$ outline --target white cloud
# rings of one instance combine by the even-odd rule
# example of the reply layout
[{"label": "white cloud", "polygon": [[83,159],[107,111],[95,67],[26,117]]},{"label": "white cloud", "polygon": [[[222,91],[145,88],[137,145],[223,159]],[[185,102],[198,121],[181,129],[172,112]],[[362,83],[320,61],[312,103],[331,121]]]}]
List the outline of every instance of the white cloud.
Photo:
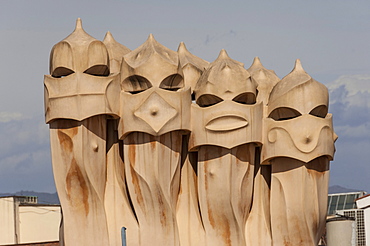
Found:
[{"label": "white cloud", "polygon": [[44,123],[44,119],[42,115],[35,115],[35,116],[19,120],[15,120],[4,122],[0,122],[0,135],[2,139],[0,143],[0,191],[5,192],[13,192],[21,190],[32,190],[54,192],[55,190],[52,173],[50,151],[48,126]]},{"label": "white cloud", "polygon": [[[334,118],[334,125],[343,131],[345,127],[353,129],[353,137],[358,136],[358,132],[362,129],[362,133],[365,137],[370,130],[370,75],[366,74],[361,75],[347,75],[339,77],[338,79],[328,84],[330,95],[330,110],[333,114]],[[349,129],[346,130],[349,134]]]},{"label": "white cloud", "polygon": [[345,137],[347,141],[348,140],[353,140],[357,141],[357,139],[369,139],[370,141],[370,126],[369,122],[364,122],[366,123],[355,126],[346,125],[342,126],[336,126],[335,129],[336,133],[342,138]]},{"label": "white cloud", "polygon": [[0,160],[0,166],[2,171],[14,169],[18,168],[21,163],[24,162],[30,158],[30,154],[29,152],[25,152],[23,153],[19,153],[15,155],[5,157]]},{"label": "white cloud", "polygon": [[330,101],[332,104],[339,103],[345,103],[349,106],[365,106],[370,108],[370,74],[360,74],[356,75],[345,75],[341,76],[336,80],[327,85],[331,93]]},{"label": "white cloud", "polygon": [[23,119],[24,117],[21,113],[15,112],[0,112],[0,122],[4,122],[2,123],[13,121],[18,121]]},{"label": "white cloud", "polygon": [[357,74],[355,75],[345,75],[340,77],[336,80],[327,85],[330,93],[330,110],[333,114],[334,126],[335,131],[339,137],[336,146],[337,151],[335,155],[335,159],[331,168],[331,184],[338,184],[348,187],[370,191],[370,187],[367,182],[370,171],[367,164],[370,157],[369,153],[370,139],[370,74]]}]

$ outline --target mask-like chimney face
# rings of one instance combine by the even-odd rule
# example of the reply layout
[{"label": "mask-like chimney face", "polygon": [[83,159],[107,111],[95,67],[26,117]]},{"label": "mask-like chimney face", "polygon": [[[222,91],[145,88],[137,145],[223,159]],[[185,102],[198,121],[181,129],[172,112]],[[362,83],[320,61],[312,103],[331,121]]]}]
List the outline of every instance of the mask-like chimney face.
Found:
[{"label": "mask-like chimney face", "polygon": [[200,78],[194,90],[195,94],[196,104],[192,108],[192,132],[190,142],[190,149],[195,149],[201,145],[215,145],[227,148],[232,148],[245,143],[254,142],[261,142],[262,104],[256,105],[256,84],[251,79],[249,72],[244,68],[242,63],[236,61],[229,58],[225,50],[222,50],[219,56],[207,69]]},{"label": "mask-like chimney face", "polygon": [[199,106],[204,107],[210,106],[215,104],[218,102],[226,100],[232,100],[239,103],[246,104],[254,104],[256,101],[256,84],[251,79],[249,72],[244,68],[242,63],[229,58],[225,50],[222,50],[219,56],[208,68],[203,74],[199,80],[195,88],[195,94],[196,102]]},{"label": "mask-like chimney face", "polygon": [[109,59],[107,50],[104,44],[100,41],[95,39],[86,33],[83,29],[81,20],[78,18],[74,32],[53,47],[50,57],[50,74],[54,77],[60,77],[67,76],[72,73],[80,72],[93,75],[101,76],[105,76],[109,75]]},{"label": "mask-like chimney face", "polygon": [[326,87],[320,83],[312,79],[303,69],[298,59],[292,72],[281,80],[273,89],[270,96],[268,106],[268,119],[264,120],[267,133],[262,152],[262,158],[263,162],[267,163],[269,159],[276,157],[288,157],[298,159],[305,162],[308,162],[318,157],[325,155],[332,159],[334,154],[334,142],[337,137],[333,131],[331,115],[328,112],[328,92]]},{"label": "mask-like chimney face", "polygon": [[160,44],[150,35],[147,41],[142,45],[129,53],[123,57],[121,68],[121,120],[119,125],[120,139],[124,138],[128,133],[136,131],[148,133],[155,136],[160,135],[173,130],[190,130],[190,113],[188,109],[191,104],[190,87],[184,88],[184,83],[182,71],[179,62],[178,54]]},{"label": "mask-like chimney face", "polygon": [[324,85],[312,79],[303,69],[299,60],[297,60],[295,67],[291,73],[281,80],[282,81],[275,86],[271,92],[268,104],[268,113],[270,118],[277,120],[281,120],[287,118],[291,118],[299,114],[313,114],[324,119],[328,111],[328,90]]},{"label": "mask-like chimney face", "polygon": [[179,62],[177,53],[165,47],[157,42],[151,34],[145,43],[133,51],[123,57],[121,72],[122,89],[127,92],[134,92],[132,93],[143,91],[151,87],[155,87],[170,90],[177,90],[184,87],[184,83],[182,73],[179,69]]},{"label": "mask-like chimney face", "polygon": [[116,74],[110,75],[109,64],[109,57],[108,52],[104,44],[100,41],[95,39],[86,33],[82,28],[82,22],[78,18],[74,32],[53,47],[50,57],[50,75],[46,75],[44,80],[45,88],[45,114],[47,123],[55,119],[64,118],[78,120],[82,120],[95,115],[104,114],[109,114],[114,116],[118,116],[118,108],[113,101],[118,100],[119,92],[119,79]]}]

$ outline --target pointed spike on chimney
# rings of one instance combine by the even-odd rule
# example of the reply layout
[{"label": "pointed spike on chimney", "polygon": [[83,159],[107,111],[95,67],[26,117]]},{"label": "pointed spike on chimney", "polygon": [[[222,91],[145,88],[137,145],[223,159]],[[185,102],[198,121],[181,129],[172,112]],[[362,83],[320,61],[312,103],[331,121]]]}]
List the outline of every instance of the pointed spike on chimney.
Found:
[{"label": "pointed spike on chimney", "polygon": [[153,34],[151,33],[150,33],[147,40],[150,41],[156,41]]},{"label": "pointed spike on chimney", "polygon": [[115,40],[110,31],[108,31],[105,36],[103,41],[108,42],[110,42],[115,41]]},{"label": "pointed spike on chimney", "polygon": [[188,51],[184,42],[180,42],[178,49],[179,54],[180,53],[183,53]]},{"label": "pointed spike on chimney", "polygon": [[295,64],[293,71],[304,71],[304,70],[301,63],[300,59],[296,59]]},{"label": "pointed spike on chimney", "polygon": [[222,49],[219,54],[218,58],[216,59],[228,59],[229,57],[225,49]]},{"label": "pointed spike on chimney", "polygon": [[252,66],[263,66],[261,62],[259,57],[257,56],[256,56],[253,61]]},{"label": "pointed spike on chimney", "polygon": [[82,25],[82,21],[81,18],[77,18],[76,23],[75,31],[76,30],[83,29]]}]

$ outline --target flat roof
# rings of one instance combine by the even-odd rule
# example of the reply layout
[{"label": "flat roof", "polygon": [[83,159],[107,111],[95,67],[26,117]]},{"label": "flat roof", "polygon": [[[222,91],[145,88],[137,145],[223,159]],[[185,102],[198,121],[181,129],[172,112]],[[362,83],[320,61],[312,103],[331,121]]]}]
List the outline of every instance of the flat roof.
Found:
[{"label": "flat roof", "polygon": [[365,195],[361,197],[360,197],[354,201],[356,201],[370,196],[370,194],[366,194],[368,195]]}]

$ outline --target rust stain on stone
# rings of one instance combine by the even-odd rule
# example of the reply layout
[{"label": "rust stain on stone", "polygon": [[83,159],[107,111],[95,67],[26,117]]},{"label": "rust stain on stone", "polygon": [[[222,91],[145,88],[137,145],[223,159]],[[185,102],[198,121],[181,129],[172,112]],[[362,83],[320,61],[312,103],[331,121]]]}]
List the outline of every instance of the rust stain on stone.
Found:
[{"label": "rust stain on stone", "polygon": [[212,227],[215,228],[216,225],[215,220],[213,216],[213,213],[211,207],[209,206],[209,202],[207,198],[208,215],[209,221]]},{"label": "rust stain on stone", "polygon": [[132,166],[131,168],[130,166],[130,170],[132,181],[132,183],[134,187],[135,195],[136,193],[136,199],[138,204],[142,209],[145,213],[145,209],[143,196],[141,190],[140,183],[139,185],[139,180],[137,174]]},{"label": "rust stain on stone", "polygon": [[71,165],[67,174],[66,180],[66,184],[67,194],[68,198],[71,203],[73,208],[77,210],[81,210],[85,212],[86,216],[87,216],[89,212],[88,193],[88,188],[86,182],[80,169],[75,159],[73,158],[71,162]]},{"label": "rust stain on stone", "polygon": [[285,240],[287,239],[284,239],[284,246],[291,246],[291,244],[290,243]]},{"label": "rust stain on stone", "polygon": [[[208,177],[209,173],[207,166],[208,168],[208,154],[206,151],[205,155],[204,168],[204,176],[205,194],[209,193],[208,192]],[[210,202],[206,194],[207,208],[208,218],[210,223],[213,228],[216,228],[215,218],[213,217],[213,213]]]},{"label": "rust stain on stone", "polygon": [[208,188],[208,169],[207,171],[208,162],[206,161],[204,161],[204,180],[205,190],[207,194]]},{"label": "rust stain on stone", "polygon": [[[212,227],[217,233],[217,234],[221,236],[223,241],[224,241],[224,245],[230,246],[232,245],[231,238],[231,234],[229,222],[226,217],[223,216],[221,211],[217,211],[217,209],[215,210],[217,214],[215,215],[212,207],[215,205],[206,195],[207,210],[208,218],[209,222]],[[208,192],[209,186],[209,178],[213,179],[212,178],[213,174],[212,170],[209,170],[210,166],[209,165],[209,157],[208,152],[205,152],[204,155],[203,167],[204,169],[204,180],[205,194],[209,193]],[[222,152],[222,148],[217,148],[217,153],[221,156]]]},{"label": "rust stain on stone", "polygon": [[128,156],[130,168],[130,172],[132,181],[133,188],[136,195],[136,201],[143,211],[145,214],[145,207],[143,195],[141,190],[140,181],[137,173],[134,168],[136,164],[136,150],[137,146],[134,140],[134,137],[137,137],[135,136],[131,136],[132,138],[129,138],[130,142],[128,152]]},{"label": "rust stain on stone", "polygon": [[154,137],[155,136],[149,136],[150,140],[149,138],[150,144],[150,145],[153,151],[156,147],[156,144],[157,142]]},{"label": "rust stain on stone", "polygon": [[182,185],[180,185],[179,192],[178,196],[179,195],[181,195],[183,191],[182,188],[183,190]]},{"label": "rust stain on stone", "polygon": [[228,221],[225,221],[225,223],[220,223],[221,228],[220,229],[222,230],[222,234],[221,234],[224,240],[225,244],[226,245],[231,246],[232,244],[231,245],[231,240],[230,235],[231,237],[230,227]]},{"label": "rust stain on stone", "polygon": [[69,153],[73,151],[73,144],[72,137],[70,135],[59,129],[57,133],[58,133],[58,138],[61,145],[64,151],[69,152]]},{"label": "rust stain on stone", "polygon": [[163,226],[166,226],[167,218],[166,214],[165,207],[162,196],[162,195],[158,188],[157,190],[157,194],[158,200],[160,211],[160,221]]},{"label": "rust stain on stone", "polygon": [[136,154],[136,147],[135,145],[131,145],[130,143],[128,152],[130,164],[131,166],[135,166]]}]

